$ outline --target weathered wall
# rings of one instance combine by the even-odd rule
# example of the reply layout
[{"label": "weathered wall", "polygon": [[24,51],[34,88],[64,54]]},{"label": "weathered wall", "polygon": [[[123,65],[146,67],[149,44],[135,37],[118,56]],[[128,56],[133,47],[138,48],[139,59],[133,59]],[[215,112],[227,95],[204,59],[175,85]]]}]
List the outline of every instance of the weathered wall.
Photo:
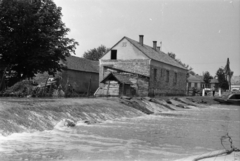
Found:
[{"label": "weathered wall", "polygon": [[110,66],[114,68],[120,69],[128,72],[135,73],[142,75],[149,76],[150,74],[150,67],[149,60],[139,59],[135,59],[131,60],[100,60],[99,78],[100,81],[109,73],[105,71],[104,70],[103,66]]},{"label": "weathered wall", "polygon": [[119,96],[119,88],[120,86],[118,82],[116,81],[106,81],[106,84],[105,82],[103,89],[102,87],[102,91],[101,95],[107,95],[105,96],[109,95],[114,96]]},{"label": "weathered wall", "polygon": [[90,80],[91,78],[91,88],[90,93],[94,93],[98,87],[99,80],[99,76],[98,73],[83,72],[79,71],[69,70],[64,70],[62,73],[62,77],[61,84],[64,89],[67,83],[67,82],[71,84],[76,92],[79,93],[87,93]]},{"label": "weathered wall", "polygon": [[138,96],[148,96],[149,86],[149,79],[148,77],[138,76],[132,76],[130,79],[130,80],[133,84],[130,86],[134,89],[135,89],[137,97]]},{"label": "weathered wall", "polygon": [[130,96],[148,96],[148,90],[149,82],[149,78],[144,76],[140,76],[135,74],[127,74],[129,77],[129,79],[132,84],[123,84],[119,82],[110,80],[108,80],[104,83],[102,83],[96,95],[101,96],[105,95],[118,96],[123,96],[121,95]]},{"label": "weathered wall", "polygon": [[[125,38],[124,39],[117,43],[112,49],[113,50],[117,50],[117,59],[125,60],[136,59],[148,59],[148,57],[140,51],[134,46]],[[101,59],[102,60],[109,60],[111,57],[111,51],[107,52]]]},{"label": "weathered wall", "polygon": [[[170,65],[151,60],[150,75],[149,94],[152,95],[184,95],[186,92],[187,75],[187,71]],[[169,72],[169,80],[170,81],[166,82],[167,73],[166,75],[166,70],[170,71]],[[157,75],[156,80],[154,80],[154,69],[157,69]],[[177,82],[175,83],[174,84],[175,71],[177,74]],[[162,71],[162,75],[161,73]]]}]

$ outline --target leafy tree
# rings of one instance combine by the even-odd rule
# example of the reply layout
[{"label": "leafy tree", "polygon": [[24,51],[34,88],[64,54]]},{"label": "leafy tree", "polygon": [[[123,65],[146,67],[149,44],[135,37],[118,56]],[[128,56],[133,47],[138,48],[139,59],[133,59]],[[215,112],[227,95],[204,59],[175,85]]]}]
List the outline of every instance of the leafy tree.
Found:
[{"label": "leafy tree", "polygon": [[195,71],[194,73],[193,68],[188,65],[184,63],[179,59],[176,58],[176,54],[171,52],[169,52],[168,55],[169,56],[175,60],[179,63],[184,67],[188,69],[188,74],[195,75]]},{"label": "leafy tree", "polygon": [[225,90],[229,89],[229,85],[225,75],[225,72],[223,68],[219,68],[216,73],[216,77],[218,78],[219,85],[218,86],[223,89]]},{"label": "leafy tree", "polygon": [[102,45],[97,48],[92,49],[87,51],[87,52],[84,53],[83,57],[87,59],[98,61],[105,53],[109,51],[110,50],[103,45]]},{"label": "leafy tree", "polygon": [[213,78],[208,71],[204,72],[203,73],[203,80],[206,86],[208,87],[211,81],[212,78],[213,80]]},{"label": "leafy tree", "polygon": [[27,78],[32,78],[37,73],[49,72],[53,74],[61,70],[60,60],[63,60],[72,53],[75,54],[75,49],[78,44],[75,40],[67,37],[67,33],[71,30],[65,26],[61,19],[62,14],[61,12],[61,8],[56,6],[52,0],[42,1],[35,1],[31,3],[27,1],[3,0],[0,4],[0,51],[1,55],[0,64],[5,64],[6,73],[21,80]]}]

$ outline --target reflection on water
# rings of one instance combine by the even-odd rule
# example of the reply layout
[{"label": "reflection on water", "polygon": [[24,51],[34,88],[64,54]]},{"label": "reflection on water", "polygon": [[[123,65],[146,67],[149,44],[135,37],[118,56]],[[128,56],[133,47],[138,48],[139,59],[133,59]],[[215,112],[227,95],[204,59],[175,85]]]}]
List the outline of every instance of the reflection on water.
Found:
[{"label": "reflection on water", "polygon": [[24,161],[35,160],[109,160],[172,160],[186,157],[192,155],[201,154],[209,151],[222,149],[220,141],[220,137],[224,135],[228,132],[232,138],[235,146],[240,147],[240,109],[236,106],[218,106],[197,110],[189,110],[165,113],[158,115],[153,115],[143,116],[131,119],[124,119],[112,121],[106,121],[102,123],[93,125],[87,125],[80,122],[75,128],[57,127],[54,130],[41,132],[13,134],[6,137],[0,137],[0,160],[26,160]]}]

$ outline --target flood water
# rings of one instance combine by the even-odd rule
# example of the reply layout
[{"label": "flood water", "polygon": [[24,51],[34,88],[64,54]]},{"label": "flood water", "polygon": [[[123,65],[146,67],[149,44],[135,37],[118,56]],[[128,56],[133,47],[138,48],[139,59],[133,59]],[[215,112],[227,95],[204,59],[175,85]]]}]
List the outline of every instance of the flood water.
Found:
[{"label": "flood water", "polygon": [[3,161],[23,161],[38,160],[42,161],[57,160],[75,161],[80,160],[155,160],[170,161],[194,155],[199,155],[211,151],[223,149],[220,140],[221,136],[228,134],[232,137],[233,143],[236,147],[240,148],[240,106],[215,105],[208,108],[170,112],[159,115],[147,115],[129,119],[129,118],[111,121],[107,121],[93,125],[88,125],[80,123],[75,127],[57,127],[53,130],[41,132],[12,134],[8,136],[0,136],[0,160]]}]

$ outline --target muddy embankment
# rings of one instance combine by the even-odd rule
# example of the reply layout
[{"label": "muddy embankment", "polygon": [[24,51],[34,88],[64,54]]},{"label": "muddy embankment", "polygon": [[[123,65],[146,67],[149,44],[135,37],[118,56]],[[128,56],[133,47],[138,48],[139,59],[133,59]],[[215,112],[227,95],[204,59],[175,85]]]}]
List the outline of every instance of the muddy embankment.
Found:
[{"label": "muddy embankment", "polygon": [[[93,124],[102,122],[107,120],[111,120],[123,118],[128,118],[151,114],[157,114],[180,110],[185,110],[208,107],[206,105],[196,104],[193,100],[185,98],[147,98],[132,98],[124,97],[122,98],[97,98],[81,99],[77,98],[73,99],[48,99],[6,98],[0,98],[0,134],[5,136],[13,133],[28,132],[48,130],[51,130],[62,122],[63,126],[73,126],[79,123]],[[70,123],[65,121],[70,119]]]}]

